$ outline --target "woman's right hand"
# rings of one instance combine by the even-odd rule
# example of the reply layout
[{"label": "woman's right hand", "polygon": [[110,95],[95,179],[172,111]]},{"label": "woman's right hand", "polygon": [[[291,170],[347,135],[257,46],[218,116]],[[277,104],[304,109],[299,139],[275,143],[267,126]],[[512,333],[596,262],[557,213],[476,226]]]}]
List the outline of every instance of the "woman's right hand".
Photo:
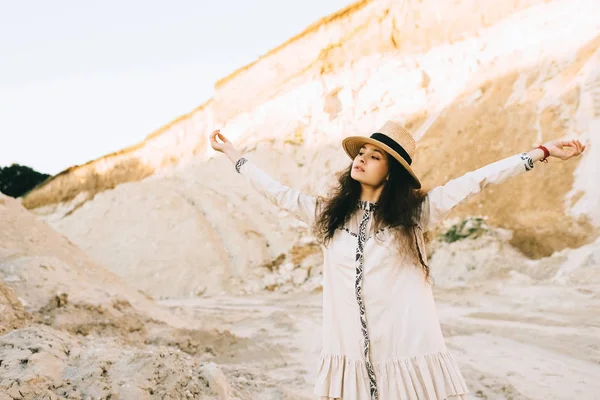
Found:
[{"label": "woman's right hand", "polygon": [[[221,134],[219,128],[210,135],[210,142],[211,146],[214,150],[219,152],[226,153],[231,150],[235,150],[232,144],[226,137]],[[217,142],[219,138],[223,142]]]}]

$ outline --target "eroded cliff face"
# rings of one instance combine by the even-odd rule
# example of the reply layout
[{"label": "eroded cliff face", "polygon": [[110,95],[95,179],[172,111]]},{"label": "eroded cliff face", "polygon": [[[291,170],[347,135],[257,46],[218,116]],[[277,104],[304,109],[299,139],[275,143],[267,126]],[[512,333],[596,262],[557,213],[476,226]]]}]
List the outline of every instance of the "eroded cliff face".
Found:
[{"label": "eroded cliff face", "polygon": [[479,30],[493,24],[514,13],[541,2],[531,1],[508,2],[474,1],[448,2],[435,1],[359,1],[350,7],[316,22],[304,32],[274,49],[256,63],[242,68],[217,82],[214,100],[214,114],[219,121],[226,121],[280,94],[308,81],[312,81],[323,75],[334,74],[369,56],[392,52],[405,55],[425,53],[437,46],[455,43],[476,35]]},{"label": "eroded cliff face", "polygon": [[[535,170],[488,191],[456,209],[452,216],[483,215],[493,225],[514,231],[511,243],[528,256],[538,258],[568,247],[578,247],[593,240],[600,225],[600,190],[597,179],[599,151],[600,105],[600,23],[593,0],[581,1],[481,2],[409,1],[397,6],[395,2],[360,2],[317,23],[252,64],[219,81],[214,99],[148,137],[143,143],[64,172],[26,196],[23,203],[88,252],[93,258],[144,290],[165,296],[228,290],[291,249],[310,247],[307,230],[254,194],[223,156],[214,157],[207,142],[209,133],[217,127],[262,168],[283,183],[313,194],[324,194],[335,181],[335,173],[350,163],[340,146],[341,138],[353,134],[369,135],[389,118],[403,122],[419,139],[415,168],[427,188],[438,185],[488,163],[529,149],[537,143],[565,136],[577,137],[591,144],[582,159],[536,165]],[[299,278],[308,281],[313,267]],[[305,264],[318,265],[317,259]]]},{"label": "eroded cliff face", "polygon": [[[478,31],[517,12],[543,1],[524,1],[507,4],[489,1],[472,1],[451,3],[439,1],[408,1],[401,4],[391,1],[360,1],[314,23],[303,32],[270,51],[261,58],[216,82],[214,99],[149,135],[144,141],[123,150],[66,170],[52,178],[25,197],[24,205],[29,208],[71,200],[82,192],[86,192],[85,200],[97,192],[112,188],[120,183],[140,180],[166,167],[185,162],[191,158],[205,158],[209,152],[206,136],[215,127],[233,123],[237,116],[249,113],[270,99],[274,99],[303,85],[321,81],[321,77],[339,74],[366,57],[391,53],[395,57],[424,53],[437,46],[458,42],[477,35]],[[327,111],[335,114],[338,101],[330,99]],[[260,124],[259,120],[254,123],[240,128],[247,129]],[[377,61],[370,67],[377,68]]]}]

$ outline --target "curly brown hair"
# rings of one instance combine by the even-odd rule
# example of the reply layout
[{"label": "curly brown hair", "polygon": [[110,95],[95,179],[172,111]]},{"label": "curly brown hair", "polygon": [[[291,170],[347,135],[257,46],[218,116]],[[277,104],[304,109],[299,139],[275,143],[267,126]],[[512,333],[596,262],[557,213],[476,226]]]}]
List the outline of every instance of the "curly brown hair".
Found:
[{"label": "curly brown hair", "polygon": [[[391,228],[394,234],[398,252],[403,258],[411,254],[417,256],[425,275],[426,280],[429,280],[430,269],[426,263],[418,243],[416,230],[426,192],[415,188],[414,180],[402,165],[394,158],[386,154],[388,161],[389,179],[385,184],[378,200],[373,215],[374,232],[378,232],[383,227]],[[352,163],[338,176],[338,185],[331,190],[327,197],[319,196],[318,200],[321,204],[321,210],[316,219],[313,231],[318,242],[327,245],[334,235],[337,229],[343,227],[354,213],[361,194],[361,184],[351,177]],[[407,249],[413,249],[412,253],[408,254]],[[407,240],[411,241],[411,245],[407,247]]]}]

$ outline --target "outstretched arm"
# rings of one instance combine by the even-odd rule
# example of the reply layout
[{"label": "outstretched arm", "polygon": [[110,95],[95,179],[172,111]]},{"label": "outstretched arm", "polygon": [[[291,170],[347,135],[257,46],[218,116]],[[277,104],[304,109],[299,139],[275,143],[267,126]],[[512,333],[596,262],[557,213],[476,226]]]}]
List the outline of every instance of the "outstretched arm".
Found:
[{"label": "outstretched arm", "polygon": [[[528,152],[515,155],[495,162],[450,181],[444,185],[436,187],[429,191],[423,205],[422,226],[425,231],[430,230],[445,218],[452,209],[462,202],[481,192],[486,186],[503,182],[509,178],[533,169],[535,163],[545,158],[545,152],[541,149],[537,148]],[[577,140],[555,140],[544,145],[549,152],[549,156],[565,160],[579,155],[587,148]]]},{"label": "outstretched arm", "polygon": [[[272,203],[282,209],[288,212],[298,219],[310,226],[314,222],[315,216],[316,198],[305,194],[300,191],[284,185],[277,181],[241,154],[220,132],[220,130],[216,130],[211,134],[210,139],[211,145],[214,150],[222,152],[235,164],[236,171],[246,178],[252,188]],[[218,137],[222,142],[217,142]]]}]

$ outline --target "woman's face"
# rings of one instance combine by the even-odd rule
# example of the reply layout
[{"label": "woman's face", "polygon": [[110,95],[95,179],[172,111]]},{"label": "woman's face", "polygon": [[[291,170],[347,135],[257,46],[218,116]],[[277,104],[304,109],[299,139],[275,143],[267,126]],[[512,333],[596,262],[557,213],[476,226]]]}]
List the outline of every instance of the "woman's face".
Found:
[{"label": "woman's face", "polygon": [[376,187],[382,185],[388,175],[388,156],[386,152],[377,146],[370,144],[365,144],[359,151],[352,164],[351,177],[360,183]]}]

